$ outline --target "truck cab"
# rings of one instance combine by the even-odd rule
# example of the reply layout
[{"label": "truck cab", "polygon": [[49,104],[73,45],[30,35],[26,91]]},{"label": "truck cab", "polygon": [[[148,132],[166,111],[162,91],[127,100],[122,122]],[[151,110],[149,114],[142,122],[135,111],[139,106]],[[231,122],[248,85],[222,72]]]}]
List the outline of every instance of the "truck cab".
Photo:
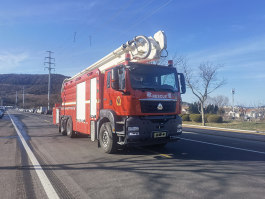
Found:
[{"label": "truck cab", "polygon": [[182,131],[181,111],[181,96],[186,90],[184,78],[183,74],[177,72],[171,60],[167,66],[153,64],[152,62],[159,60],[163,51],[167,49],[167,40],[164,31],[159,31],[152,36],[148,37],[141,35],[135,37],[93,64],[83,70],[72,77],[64,80],[61,91],[62,104],[54,106],[53,113],[53,122],[58,125],[58,129],[61,134],[73,138],[79,133],[90,135],[91,141],[98,141],[98,145],[107,153],[113,153],[121,146],[154,145],[165,145],[168,141],[177,141]]},{"label": "truck cab", "polygon": [[[125,65],[120,65],[105,71],[104,78],[103,106],[102,111],[114,115],[115,123],[112,123],[112,130],[114,130],[117,137],[117,143],[121,145],[133,146],[138,145],[164,145],[170,141],[175,141],[179,139],[179,136],[182,132],[182,123],[180,115],[181,111],[181,94],[185,92],[186,89],[183,75],[177,72],[176,68],[172,66],[172,62],[167,66],[129,62]],[[102,118],[104,118],[104,114],[102,114]]]}]

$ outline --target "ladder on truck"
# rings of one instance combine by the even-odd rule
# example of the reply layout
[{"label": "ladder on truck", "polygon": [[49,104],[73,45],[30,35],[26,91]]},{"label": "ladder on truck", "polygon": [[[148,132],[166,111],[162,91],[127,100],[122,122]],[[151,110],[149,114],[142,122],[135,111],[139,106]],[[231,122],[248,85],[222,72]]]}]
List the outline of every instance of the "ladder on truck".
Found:
[{"label": "ladder on truck", "polygon": [[64,80],[63,84],[80,76],[86,73],[95,69],[99,69],[102,73],[111,66],[118,65],[124,62],[126,54],[130,54],[130,62],[136,62],[145,63],[153,61],[160,59],[162,51],[167,49],[167,41],[165,33],[163,31],[159,31],[152,36],[148,37],[140,35],[141,36],[137,36],[132,40],[127,42],[101,59],[85,69],[79,73],[70,78]]}]

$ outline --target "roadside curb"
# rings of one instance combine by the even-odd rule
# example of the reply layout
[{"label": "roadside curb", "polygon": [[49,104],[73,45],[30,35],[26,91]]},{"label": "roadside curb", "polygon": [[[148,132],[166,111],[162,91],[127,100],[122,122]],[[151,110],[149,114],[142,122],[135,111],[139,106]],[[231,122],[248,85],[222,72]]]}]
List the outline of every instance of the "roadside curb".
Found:
[{"label": "roadside curb", "polygon": [[[181,125],[185,128],[189,128],[198,129],[199,132],[203,134],[206,134],[218,136],[229,137],[241,139],[246,139],[250,140],[259,141],[265,142],[265,134],[264,132],[260,132],[244,130],[233,129],[225,128],[213,127],[205,126],[191,125],[187,124],[183,124]],[[204,129],[207,130],[211,130],[206,132],[205,132]]]},{"label": "roadside curb", "polygon": [[244,130],[236,129],[224,128],[218,127],[204,126],[194,125],[186,124],[182,124],[183,127],[200,128],[199,129],[217,130],[229,132],[243,133],[250,134],[265,135],[265,132],[259,131]]}]

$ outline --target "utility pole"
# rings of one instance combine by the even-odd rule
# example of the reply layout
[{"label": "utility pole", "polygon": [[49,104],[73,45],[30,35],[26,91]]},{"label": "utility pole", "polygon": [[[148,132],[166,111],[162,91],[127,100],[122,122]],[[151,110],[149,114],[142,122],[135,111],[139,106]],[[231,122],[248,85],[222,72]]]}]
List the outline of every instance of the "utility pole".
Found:
[{"label": "utility pole", "polygon": [[232,102],[233,114],[234,112],[234,99],[235,89],[233,87],[232,92]]},{"label": "utility pole", "polygon": [[22,90],[23,96],[23,109],[24,107],[24,85]]},{"label": "utility pole", "polygon": [[47,74],[49,74],[48,79],[48,110],[50,110],[50,97],[51,81],[51,72],[52,68],[54,70],[56,69],[51,67],[53,65],[55,65],[55,58],[52,58],[51,55],[53,52],[51,51],[45,51],[48,52],[48,57],[45,57],[45,60],[48,60],[44,62],[44,66],[46,64],[48,64],[48,67],[44,67],[44,69],[47,68],[49,73]]},{"label": "utility pole", "polygon": [[16,107],[17,107],[18,95],[17,90],[16,93]]}]

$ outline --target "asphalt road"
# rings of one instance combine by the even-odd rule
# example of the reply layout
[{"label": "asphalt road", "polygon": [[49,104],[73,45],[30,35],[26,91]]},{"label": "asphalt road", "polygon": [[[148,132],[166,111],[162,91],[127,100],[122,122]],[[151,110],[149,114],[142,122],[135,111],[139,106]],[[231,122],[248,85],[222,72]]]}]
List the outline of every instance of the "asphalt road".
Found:
[{"label": "asphalt road", "polygon": [[150,148],[131,148],[120,151],[116,154],[106,154],[97,148],[97,143],[91,142],[89,138],[82,136],[72,139],[59,134],[56,126],[52,125],[51,116],[23,113],[10,110],[9,112],[14,123],[21,134],[22,140],[18,135],[7,113],[0,121],[0,190],[1,198],[49,198],[87,198],[157,198],[260,198],[264,198],[265,192],[265,142],[264,137],[250,139],[210,133],[212,131],[185,128],[181,140],[176,143],[170,143],[163,149]]}]

